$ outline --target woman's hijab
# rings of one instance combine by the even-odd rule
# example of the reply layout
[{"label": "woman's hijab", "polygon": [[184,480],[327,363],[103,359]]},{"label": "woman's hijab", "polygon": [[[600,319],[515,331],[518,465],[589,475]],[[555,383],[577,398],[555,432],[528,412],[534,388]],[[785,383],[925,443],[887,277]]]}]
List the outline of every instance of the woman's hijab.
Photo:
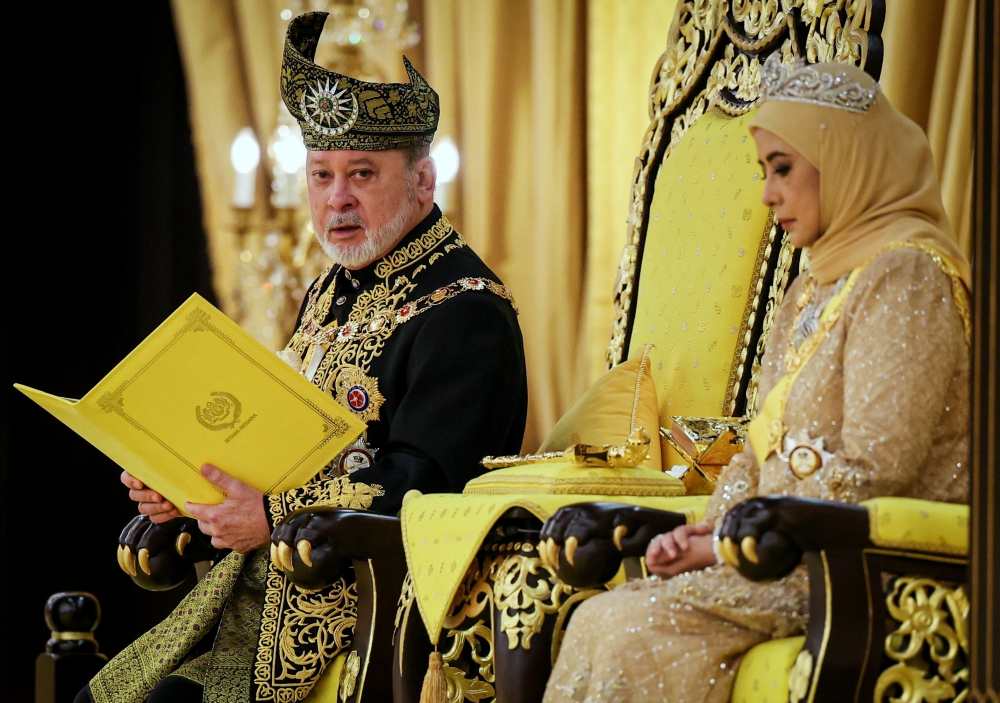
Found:
[{"label": "woman's hijab", "polygon": [[922,129],[894,108],[882,94],[876,81],[855,65],[836,63],[782,65],[774,54],[764,66],[765,101],[748,128],[769,130],[799,151],[820,173],[821,236],[809,250],[809,273],[821,283],[829,283],[871,260],[888,246],[901,241],[931,247],[952,265],[968,287],[971,283],[970,265],[959,249],[943,205],[929,143]]}]

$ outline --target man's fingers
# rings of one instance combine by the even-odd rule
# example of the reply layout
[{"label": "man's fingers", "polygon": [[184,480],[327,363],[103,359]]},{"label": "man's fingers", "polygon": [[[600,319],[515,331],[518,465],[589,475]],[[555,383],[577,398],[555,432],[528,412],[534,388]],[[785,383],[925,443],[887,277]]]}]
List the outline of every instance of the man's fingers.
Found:
[{"label": "man's fingers", "polygon": [[140,489],[144,488],[144,484],[127,472],[123,471],[120,477],[121,482],[128,487],[134,489]]},{"label": "man's fingers", "polygon": [[[204,534],[208,536],[214,536],[214,531],[211,523],[203,520],[198,520],[198,526],[200,531]],[[212,541],[213,546],[217,546],[215,538]]]},{"label": "man's fingers", "polygon": [[139,512],[146,515],[155,515],[175,511],[173,504],[168,501],[164,501],[162,502],[140,502],[138,506]]},{"label": "man's fingers", "polygon": [[204,464],[201,468],[201,473],[209,482],[218,487],[228,494],[233,491],[246,484],[228,475],[218,468],[210,464]]},{"label": "man's fingers", "polygon": [[214,505],[202,504],[187,502],[185,505],[185,509],[190,516],[198,520],[212,519],[210,518],[214,516]]},{"label": "man's fingers", "polygon": [[165,513],[159,513],[154,515],[150,515],[150,521],[157,524],[161,524],[169,521],[173,519],[181,517],[181,514],[175,509]]},{"label": "man's fingers", "polygon": [[155,491],[148,489],[133,489],[129,491],[129,498],[134,501],[140,503],[159,503],[164,500],[161,494]]}]

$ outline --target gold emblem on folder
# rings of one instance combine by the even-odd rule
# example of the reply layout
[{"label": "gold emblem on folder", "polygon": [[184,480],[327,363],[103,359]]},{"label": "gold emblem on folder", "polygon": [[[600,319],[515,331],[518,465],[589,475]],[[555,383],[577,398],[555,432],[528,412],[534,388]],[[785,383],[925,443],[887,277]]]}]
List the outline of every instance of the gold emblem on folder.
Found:
[{"label": "gold emblem on folder", "polygon": [[196,419],[206,428],[213,431],[218,431],[232,428],[239,422],[242,411],[242,403],[233,395],[222,391],[209,393],[213,397],[204,407],[196,406]]}]

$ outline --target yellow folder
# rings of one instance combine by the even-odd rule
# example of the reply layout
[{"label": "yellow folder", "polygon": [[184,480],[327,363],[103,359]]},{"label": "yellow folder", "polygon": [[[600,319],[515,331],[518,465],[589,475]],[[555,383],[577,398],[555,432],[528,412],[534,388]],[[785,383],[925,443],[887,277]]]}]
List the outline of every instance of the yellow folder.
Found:
[{"label": "yellow folder", "polygon": [[196,293],[190,298],[78,402],[14,384],[21,391],[133,475],[171,501],[182,513],[185,502],[216,504],[224,498],[223,493],[200,475],[201,464],[209,463],[266,493],[283,492],[303,485],[364,431],[365,424],[302,376]]}]

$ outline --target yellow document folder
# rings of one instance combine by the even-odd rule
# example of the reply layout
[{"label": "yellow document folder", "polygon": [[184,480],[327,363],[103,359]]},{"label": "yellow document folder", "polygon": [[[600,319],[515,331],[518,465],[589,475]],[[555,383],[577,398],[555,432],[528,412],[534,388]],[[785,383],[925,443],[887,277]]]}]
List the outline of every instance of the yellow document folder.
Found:
[{"label": "yellow document folder", "polygon": [[266,493],[283,492],[303,485],[364,431],[365,424],[302,376],[200,296],[195,293],[82,399],[70,400],[19,385],[15,386],[133,475],[163,495],[182,511],[186,501],[213,504],[222,501],[223,493],[200,475],[201,464],[209,463]]}]

